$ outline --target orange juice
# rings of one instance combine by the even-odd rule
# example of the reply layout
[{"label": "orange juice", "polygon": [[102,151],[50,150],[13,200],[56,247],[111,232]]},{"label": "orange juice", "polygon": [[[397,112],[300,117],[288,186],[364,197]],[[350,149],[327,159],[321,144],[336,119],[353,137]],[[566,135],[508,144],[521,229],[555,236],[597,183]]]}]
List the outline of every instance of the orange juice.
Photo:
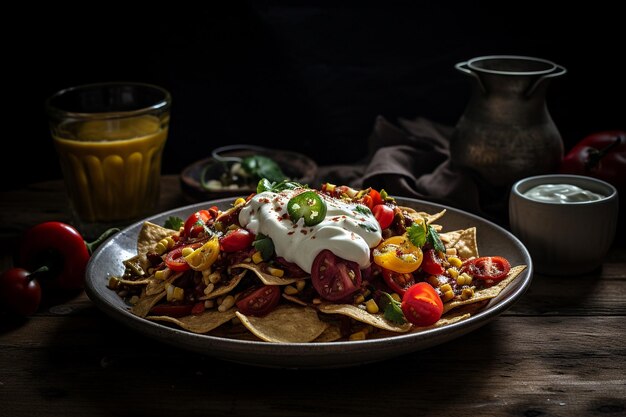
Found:
[{"label": "orange juice", "polygon": [[60,126],[53,135],[56,148],[59,155],[69,196],[75,212],[81,219],[91,222],[112,222],[135,219],[143,215],[156,204],[159,194],[159,190],[162,154],[167,137],[168,121],[148,114],[129,118],[95,119],[83,121],[69,121]]}]

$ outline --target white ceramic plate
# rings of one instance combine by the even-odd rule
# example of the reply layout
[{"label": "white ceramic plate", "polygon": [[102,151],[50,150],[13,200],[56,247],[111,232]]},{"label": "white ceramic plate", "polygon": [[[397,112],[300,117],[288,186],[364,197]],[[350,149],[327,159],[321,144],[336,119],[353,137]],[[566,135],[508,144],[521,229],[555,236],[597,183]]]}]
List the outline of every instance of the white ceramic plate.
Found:
[{"label": "white ceramic plate", "polygon": [[[476,226],[478,246],[481,255],[499,255],[508,258],[512,266],[523,264],[528,266],[519,277],[481,311],[468,319],[446,326],[422,332],[372,340],[323,343],[305,343],[277,344],[258,341],[242,341],[192,333],[135,316],[129,312],[129,308],[115,292],[107,288],[109,276],[123,274],[122,261],[136,255],[136,238],[143,222],[135,223],[112,237],[95,251],[88,264],[86,275],[86,291],[91,300],[109,316],[147,336],[178,347],[224,360],[260,366],[287,368],[321,368],[344,367],[379,361],[438,345],[468,333],[484,325],[511,307],[524,293],[530,284],[532,275],[532,263],[529,253],[519,240],[503,228],[476,216],[450,207],[418,200],[398,197],[397,202],[401,205],[409,206],[421,211],[436,213],[444,208],[448,211],[437,223],[443,225],[444,231],[448,231]],[[186,217],[199,209],[215,205],[225,210],[232,202],[232,197],[187,206],[159,214],[146,219],[160,225],[170,216]]]}]

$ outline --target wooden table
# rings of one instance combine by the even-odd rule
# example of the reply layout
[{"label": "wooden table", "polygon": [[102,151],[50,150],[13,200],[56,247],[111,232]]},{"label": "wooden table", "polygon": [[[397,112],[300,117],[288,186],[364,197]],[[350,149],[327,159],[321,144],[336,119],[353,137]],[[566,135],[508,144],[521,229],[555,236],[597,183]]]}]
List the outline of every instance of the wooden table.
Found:
[{"label": "wooden table", "polygon": [[[289,370],[258,368],[226,362],[161,344],[125,328],[97,309],[83,292],[45,302],[36,316],[21,320],[0,314],[0,416],[89,416],[112,415],[147,416],[240,416],[379,416],[384,415],[507,416],[626,416],[626,249],[622,242],[614,246],[599,272],[575,278],[555,278],[536,275],[529,290],[509,311],[474,332],[437,347],[378,363],[334,370]],[[11,256],[17,237],[25,228],[45,220],[66,220],[64,188],[60,182],[45,182],[23,190],[0,193],[0,236],[3,270],[11,266]],[[189,203],[181,194],[176,176],[163,177],[163,194],[159,211]]]}]

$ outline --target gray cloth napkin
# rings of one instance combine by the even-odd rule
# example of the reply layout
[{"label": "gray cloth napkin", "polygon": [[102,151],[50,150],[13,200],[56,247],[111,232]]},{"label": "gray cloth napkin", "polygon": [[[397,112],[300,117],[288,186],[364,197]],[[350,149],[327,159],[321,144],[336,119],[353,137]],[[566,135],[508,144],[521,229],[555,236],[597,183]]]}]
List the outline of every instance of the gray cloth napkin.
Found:
[{"label": "gray cloth napkin", "polygon": [[502,225],[506,225],[508,217],[506,212],[509,189],[499,189],[484,183],[475,173],[452,166],[450,162],[449,139],[454,129],[420,117],[412,120],[398,119],[397,124],[392,123],[382,116],[378,116],[368,142],[369,154],[365,160],[356,164],[323,166],[319,167],[316,183],[328,182],[347,185],[357,189],[372,187],[379,190],[384,189],[391,195],[416,198],[447,205],[479,215]]}]

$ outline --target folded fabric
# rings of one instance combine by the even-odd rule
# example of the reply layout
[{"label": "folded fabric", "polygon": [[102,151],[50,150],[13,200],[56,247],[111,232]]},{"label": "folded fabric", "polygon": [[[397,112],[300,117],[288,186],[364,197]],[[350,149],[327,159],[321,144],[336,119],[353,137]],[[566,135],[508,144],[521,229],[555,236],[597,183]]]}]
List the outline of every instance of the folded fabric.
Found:
[{"label": "folded fabric", "polygon": [[420,117],[413,120],[398,119],[397,124],[392,123],[382,116],[378,116],[368,141],[369,155],[365,160],[357,164],[324,166],[319,167],[316,183],[328,182],[348,185],[357,189],[369,187],[384,189],[391,195],[416,198],[438,203],[468,211],[505,226],[508,218],[506,211],[509,190],[488,185],[472,172],[454,167],[450,164],[449,139],[454,129]]}]

